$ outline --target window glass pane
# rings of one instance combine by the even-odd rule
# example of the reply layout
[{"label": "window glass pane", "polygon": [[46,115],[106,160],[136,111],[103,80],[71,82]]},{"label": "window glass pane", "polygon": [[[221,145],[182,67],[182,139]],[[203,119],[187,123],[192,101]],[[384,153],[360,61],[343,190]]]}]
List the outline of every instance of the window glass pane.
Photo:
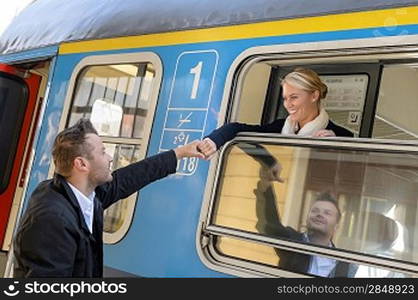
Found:
[{"label": "window glass pane", "polygon": [[[412,154],[375,152],[362,150],[316,149],[298,146],[287,146],[241,143],[228,148],[220,175],[211,222],[217,225],[281,239],[352,251],[357,253],[393,259],[407,262],[418,263],[418,232],[417,228],[418,212],[417,206],[418,194],[418,157]],[[263,253],[268,261],[280,260],[275,252]],[[377,274],[374,270],[365,272],[362,266],[363,273]],[[265,259],[254,259],[264,263]],[[234,251],[227,255],[235,256]],[[305,266],[306,271],[312,266]]]},{"label": "window glass pane", "polygon": [[[149,132],[144,133],[144,128],[150,128],[149,123],[145,127],[146,122],[153,122],[148,109],[154,110],[149,103],[155,103],[154,97],[156,74],[153,64],[142,61],[142,63],[131,63],[87,66],[79,74],[76,81],[75,90],[68,120],[68,127],[74,124],[82,117],[89,118],[103,140],[107,153],[113,157],[113,169],[118,169],[143,158],[145,145]],[[131,222],[137,194],[134,194],[127,198],[119,201],[104,211],[104,231],[111,234],[105,236],[105,242],[112,243],[119,241],[128,229]],[[146,135],[145,141],[141,139]]]},{"label": "window glass pane", "polygon": [[414,140],[418,138],[418,122],[416,122],[416,117],[418,113],[418,73],[416,64],[410,64],[408,65],[390,65],[384,67],[380,84],[379,94],[373,128],[372,137],[377,138],[408,140]]},{"label": "window glass pane", "polygon": [[25,82],[21,79],[17,77],[5,74],[0,74],[0,137],[1,141],[0,146],[0,193],[2,193],[8,186],[14,162],[20,133],[28,100],[28,90]]},{"label": "window glass pane", "polygon": [[[112,170],[115,170],[128,165],[132,163],[140,160],[139,153],[139,146],[123,144],[104,143],[107,153],[113,157]],[[104,231],[109,233],[116,232],[122,225],[127,217],[129,212],[128,208],[128,202],[133,200],[128,198],[117,202],[105,210],[104,227]]]},{"label": "window glass pane", "polygon": [[[314,275],[308,271],[302,269],[302,262],[307,260],[305,255],[292,251],[281,250],[268,246],[249,242],[244,240],[227,237],[216,237],[215,243],[215,247],[218,252],[224,255],[267,266],[287,271],[296,272],[307,275]],[[315,275],[320,277],[339,277],[362,278],[401,278],[410,277],[410,275],[399,271],[395,271],[381,267],[374,267],[363,264],[345,264],[340,262],[338,272],[336,269],[334,273],[325,276]],[[280,258],[293,257],[296,262],[296,266],[292,268],[285,268],[280,265]],[[324,256],[316,256],[318,257],[326,259]]]},{"label": "window glass pane", "polygon": [[[109,136],[131,138],[141,138],[143,135],[143,126],[148,112],[152,86],[154,82],[155,74],[152,64],[146,63],[139,64],[124,64],[100,66],[93,66],[85,68],[78,78],[73,104],[69,121],[69,126],[73,125],[79,118],[83,117],[90,118],[99,131],[100,135],[105,136]],[[104,109],[106,103],[107,105],[107,110]]]}]

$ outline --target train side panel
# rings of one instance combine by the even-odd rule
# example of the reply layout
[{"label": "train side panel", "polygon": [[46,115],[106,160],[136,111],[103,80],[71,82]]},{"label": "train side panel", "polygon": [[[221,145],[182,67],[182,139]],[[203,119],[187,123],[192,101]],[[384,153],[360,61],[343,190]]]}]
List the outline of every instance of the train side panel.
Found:
[{"label": "train side panel", "polygon": [[[296,34],[289,35],[203,43],[106,51],[100,51],[58,55],[49,97],[37,146],[35,158],[25,201],[39,182],[47,178],[51,163],[50,150],[55,136],[59,129],[57,125],[64,118],[62,114],[68,92],[69,81],[78,63],[85,57],[96,55],[104,55],[143,52],[152,52],[160,57],[163,67],[163,76],[148,147],[147,156],[175,147],[180,143],[200,139],[223,122],[224,116],[219,115],[227,99],[224,89],[230,67],[242,52],[252,47],[329,41],[336,42],[344,40],[381,38],[383,36],[398,36],[417,35],[418,25],[397,26],[393,31],[385,27]],[[115,244],[105,245],[105,265],[115,269],[141,276],[162,277],[216,277],[228,275],[210,270],[201,262],[196,249],[196,231],[206,186],[209,162],[201,161],[179,162],[179,173],[147,186],[140,191],[131,225],[127,234],[123,239]]]}]

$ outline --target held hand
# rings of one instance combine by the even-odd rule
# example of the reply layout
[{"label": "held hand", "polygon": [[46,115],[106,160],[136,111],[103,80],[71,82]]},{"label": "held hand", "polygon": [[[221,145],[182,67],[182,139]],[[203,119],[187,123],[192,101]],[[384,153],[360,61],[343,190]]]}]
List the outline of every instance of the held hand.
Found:
[{"label": "held hand", "polygon": [[262,168],[266,171],[262,172],[261,176],[265,178],[269,181],[276,181],[282,183],[284,182],[284,179],[281,177],[280,176],[282,169],[282,168],[281,164],[277,163],[276,162],[273,166],[266,169]]},{"label": "held hand", "polygon": [[277,163],[275,163],[273,167],[270,170],[270,176],[272,181],[277,181],[281,183],[285,182],[284,181],[284,179],[280,177],[280,176],[282,169],[281,165]]},{"label": "held hand", "polygon": [[312,136],[317,137],[334,137],[337,135],[331,130],[329,130],[323,129],[318,131]]},{"label": "held hand", "polygon": [[205,156],[205,159],[209,159],[217,150],[216,144],[210,139],[208,138],[206,138],[201,141],[200,142],[197,147],[198,147],[199,151]]},{"label": "held hand", "polygon": [[203,159],[205,159],[205,156],[199,151],[198,147],[197,147],[200,142],[199,140],[196,140],[188,144],[175,148],[174,151],[178,160],[186,157],[195,157]]}]

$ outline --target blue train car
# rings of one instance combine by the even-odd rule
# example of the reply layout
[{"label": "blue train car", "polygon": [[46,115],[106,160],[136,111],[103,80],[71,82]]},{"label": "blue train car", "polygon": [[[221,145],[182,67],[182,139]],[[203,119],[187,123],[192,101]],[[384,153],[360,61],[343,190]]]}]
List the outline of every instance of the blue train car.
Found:
[{"label": "blue train car", "polygon": [[[101,136],[116,168],[203,137],[219,126],[231,122],[264,124],[284,115],[279,79],[296,66],[308,67],[318,72],[330,89],[324,104],[332,120],[354,133],[355,139],[334,138],[318,139],[284,137],[277,134],[242,133],[211,160],[184,159],[178,162],[177,173],[146,187],[136,194],[115,204],[105,212],[105,275],[110,276],[182,277],[297,277],[311,274],[279,268],[280,257],[274,249],[329,258],[356,265],[355,277],[416,277],[418,273],[418,147],[416,140],[418,133],[418,1],[335,1],[321,0],[299,1],[276,0],[226,1],[139,1],[135,0],[85,1],[36,0],[17,16],[0,38],[0,135],[2,142],[0,156],[0,231],[4,277],[12,276],[11,243],[16,225],[36,184],[52,175],[51,146],[56,133],[83,117],[90,118]],[[267,209],[269,201],[275,201],[283,224],[303,231],[309,203],[323,190],[332,190],[344,212],[334,240],[336,247],[321,247],[274,236],[258,231],[260,205]],[[282,184],[265,180],[262,166],[247,153],[257,154],[260,145],[281,161],[285,180]]]}]

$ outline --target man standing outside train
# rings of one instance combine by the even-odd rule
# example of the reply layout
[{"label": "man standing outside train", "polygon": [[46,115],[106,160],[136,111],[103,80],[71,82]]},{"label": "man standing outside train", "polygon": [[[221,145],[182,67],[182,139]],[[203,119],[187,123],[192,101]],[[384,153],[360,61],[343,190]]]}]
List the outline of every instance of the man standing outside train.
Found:
[{"label": "man standing outside train", "polygon": [[103,277],[103,210],[119,200],[129,196],[148,184],[176,172],[177,160],[186,157],[204,158],[198,150],[195,142],[155,155],[112,172],[110,170],[112,157],[106,153],[101,139],[90,121],[82,118],[75,125],[64,130],[57,135],[53,146],[52,155],[56,169],[54,178],[40,183],[31,196],[28,207],[18,228],[14,244],[14,254],[15,258],[14,277]]}]

